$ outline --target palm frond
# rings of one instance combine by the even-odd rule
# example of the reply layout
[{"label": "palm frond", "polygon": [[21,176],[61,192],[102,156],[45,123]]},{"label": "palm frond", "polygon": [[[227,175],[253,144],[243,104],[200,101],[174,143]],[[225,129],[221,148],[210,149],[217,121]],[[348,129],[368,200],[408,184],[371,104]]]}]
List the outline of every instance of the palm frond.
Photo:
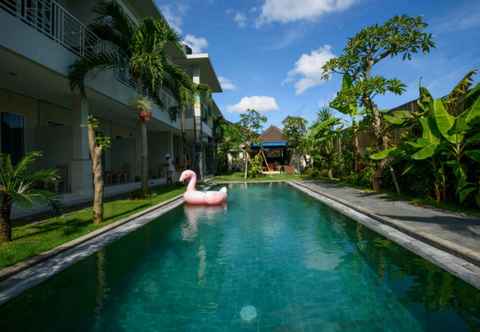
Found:
[{"label": "palm frond", "polygon": [[110,41],[125,51],[129,49],[130,45],[130,41],[133,35],[135,29],[135,25],[122,8],[116,1],[102,1],[95,7],[94,11],[98,16],[94,22],[89,26],[101,39]]},{"label": "palm frond", "polygon": [[459,105],[467,94],[473,82],[473,77],[476,73],[476,70],[471,70],[462,78],[444,100],[444,103],[448,111],[452,114],[456,114],[462,111],[457,109]]},{"label": "palm frond", "polygon": [[58,171],[54,169],[45,169],[33,172],[27,176],[26,177],[27,180],[31,182],[45,182],[52,183],[58,181],[59,179]]},{"label": "palm frond", "polygon": [[12,163],[11,158],[9,154],[0,154],[1,161],[0,168],[0,174],[3,178],[4,177],[12,176],[14,172],[14,168]]},{"label": "palm frond", "polygon": [[478,98],[480,98],[480,83],[479,83],[469,91],[467,95],[465,97],[464,103],[465,109],[467,109],[471,107]]},{"label": "palm frond", "polygon": [[30,170],[29,169],[35,161],[41,157],[42,156],[42,152],[38,151],[34,151],[25,155],[21,160],[15,167],[13,174],[13,176],[21,177],[26,175]]},{"label": "palm frond", "polygon": [[70,83],[70,87],[72,91],[78,88],[83,95],[85,95],[85,80],[88,74],[95,70],[107,70],[115,68],[121,70],[125,67],[125,61],[122,61],[117,52],[109,51],[101,52],[88,57],[83,57],[74,62],[69,69],[68,78]]},{"label": "palm frond", "polygon": [[150,100],[146,97],[142,96],[139,96],[137,97],[131,101],[131,106],[135,109],[139,111],[145,111],[150,112],[152,109],[152,104]]}]

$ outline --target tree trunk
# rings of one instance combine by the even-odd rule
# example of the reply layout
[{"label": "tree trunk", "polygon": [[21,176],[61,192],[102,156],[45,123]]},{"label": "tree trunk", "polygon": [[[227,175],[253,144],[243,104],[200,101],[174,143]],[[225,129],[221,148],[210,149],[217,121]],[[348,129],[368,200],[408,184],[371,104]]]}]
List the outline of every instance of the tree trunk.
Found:
[{"label": "tree trunk", "polygon": [[181,127],[182,145],[182,164],[185,169],[186,166],[186,145],[185,126],[185,111],[182,107],[181,114]]},{"label": "tree trunk", "polygon": [[333,180],[334,178],[333,173],[333,169],[329,168],[328,171],[328,176],[330,180]]},{"label": "tree trunk", "polygon": [[246,150],[243,151],[244,159],[244,180],[246,180],[248,175],[248,159]]},{"label": "tree trunk", "polygon": [[389,166],[389,168],[392,178],[397,194],[399,194],[401,193],[399,184],[394,170],[393,167]]},{"label": "tree trunk", "polygon": [[12,204],[11,200],[9,196],[4,194],[2,198],[2,204],[0,208],[1,209],[0,214],[0,244],[12,241],[11,219],[10,221]]},{"label": "tree trunk", "polygon": [[197,129],[197,121],[195,113],[195,111],[194,110],[193,119],[193,128],[194,140],[192,148],[192,167],[196,174],[199,175],[198,161],[197,148],[197,142],[198,138]]},{"label": "tree trunk", "polygon": [[[377,151],[380,151],[384,149],[388,148],[388,140],[386,136],[382,133],[383,125],[383,120],[381,115],[377,107],[371,98],[371,96],[365,93],[362,97],[362,101],[365,107],[370,113],[372,117],[372,121],[373,133],[375,138]],[[376,167],[372,181],[372,186],[375,192],[381,191],[382,177],[385,168],[387,165],[387,161],[388,160],[384,159],[376,163]],[[371,70],[373,65],[373,60],[369,59],[366,64],[365,74],[365,78],[369,79],[371,74]]]},{"label": "tree trunk", "polygon": [[149,179],[148,170],[148,143],[147,126],[145,121],[140,121],[141,131],[141,185],[143,196],[147,196],[149,193],[148,177]]},{"label": "tree trunk", "polygon": [[93,191],[94,195],[93,200],[92,216],[94,224],[99,224],[103,222],[103,202],[104,186],[103,175],[102,154],[103,150],[102,147],[96,144],[96,137],[95,128],[90,124],[88,124],[88,134],[90,153],[91,158],[92,162],[93,186]]},{"label": "tree trunk", "polygon": [[355,123],[354,124],[352,120],[353,125],[352,126],[352,135],[353,155],[354,170],[356,174],[360,171],[359,162],[359,146],[358,129]]}]

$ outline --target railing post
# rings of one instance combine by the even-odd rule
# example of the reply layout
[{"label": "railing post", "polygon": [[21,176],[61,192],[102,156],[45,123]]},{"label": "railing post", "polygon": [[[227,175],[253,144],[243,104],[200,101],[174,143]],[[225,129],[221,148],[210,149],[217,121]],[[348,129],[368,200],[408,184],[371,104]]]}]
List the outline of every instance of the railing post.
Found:
[{"label": "railing post", "polygon": [[21,17],[22,13],[22,0],[16,0],[16,16]]}]

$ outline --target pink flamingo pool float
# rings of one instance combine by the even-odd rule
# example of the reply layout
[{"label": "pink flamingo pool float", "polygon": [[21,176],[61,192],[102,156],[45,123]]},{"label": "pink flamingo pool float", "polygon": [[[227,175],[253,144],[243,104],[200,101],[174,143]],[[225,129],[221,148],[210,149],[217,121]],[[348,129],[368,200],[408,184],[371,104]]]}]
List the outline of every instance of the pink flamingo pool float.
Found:
[{"label": "pink flamingo pool float", "polygon": [[200,191],[196,190],[196,186],[197,178],[196,173],[190,170],[186,170],[181,173],[180,179],[181,182],[189,180],[186,192],[184,194],[184,199],[188,204],[197,205],[220,205],[226,202],[227,196],[227,188],[223,187],[218,191]]}]

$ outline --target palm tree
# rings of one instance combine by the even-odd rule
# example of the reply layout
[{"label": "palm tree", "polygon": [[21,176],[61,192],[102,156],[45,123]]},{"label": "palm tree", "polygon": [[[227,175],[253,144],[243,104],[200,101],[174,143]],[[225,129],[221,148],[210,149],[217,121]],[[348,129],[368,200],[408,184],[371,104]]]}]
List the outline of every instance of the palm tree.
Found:
[{"label": "palm tree", "polygon": [[43,155],[39,152],[31,152],[24,157],[17,165],[13,165],[9,154],[0,154],[0,194],[1,198],[0,225],[0,244],[11,241],[12,239],[11,212],[14,203],[25,206],[31,206],[35,201],[40,199],[49,200],[54,195],[48,191],[36,189],[35,185],[39,183],[47,183],[57,181],[57,174],[55,170],[48,170],[32,171],[31,167],[34,162]]},{"label": "palm tree", "polygon": [[[186,117],[185,112],[193,107],[194,99],[194,95],[196,90],[196,86],[193,82],[192,78],[181,68],[171,63],[167,63],[166,70],[167,75],[163,83],[166,88],[173,92],[174,96],[177,101],[177,105],[171,108],[171,111],[178,115],[180,112],[180,123],[182,142],[184,149],[186,145],[185,123]],[[186,159],[184,150],[182,163],[185,165]]]},{"label": "palm tree", "polygon": [[141,185],[143,196],[147,196],[149,194],[148,181],[148,143],[147,128],[146,123],[150,120],[151,116],[152,103],[149,99],[143,96],[138,96],[132,103],[133,108],[137,111],[139,116],[141,128],[141,138],[142,142],[141,151]]},{"label": "palm tree", "polygon": [[[156,103],[161,106],[161,101],[157,92],[165,77],[168,62],[165,51],[167,44],[172,44],[180,47],[178,43],[178,37],[165,20],[159,19],[145,18],[137,24],[133,23],[120,6],[114,1],[103,1],[94,9],[98,17],[89,27],[102,41],[102,46],[98,52],[78,60],[70,67],[69,78],[72,90],[79,89],[82,96],[86,98],[85,87],[85,79],[91,71],[113,70],[119,73],[127,74],[135,80],[138,94],[143,96],[147,90]],[[148,151],[142,158],[142,190],[145,195],[148,191]],[[147,139],[146,124],[151,117],[142,118],[139,111],[140,126],[142,133],[143,147],[147,146]],[[100,179],[102,169],[93,169],[94,177]],[[103,198],[94,199],[94,205],[103,204]],[[93,184],[103,187],[103,180]],[[98,216],[99,219],[103,220],[103,216]]]}]

